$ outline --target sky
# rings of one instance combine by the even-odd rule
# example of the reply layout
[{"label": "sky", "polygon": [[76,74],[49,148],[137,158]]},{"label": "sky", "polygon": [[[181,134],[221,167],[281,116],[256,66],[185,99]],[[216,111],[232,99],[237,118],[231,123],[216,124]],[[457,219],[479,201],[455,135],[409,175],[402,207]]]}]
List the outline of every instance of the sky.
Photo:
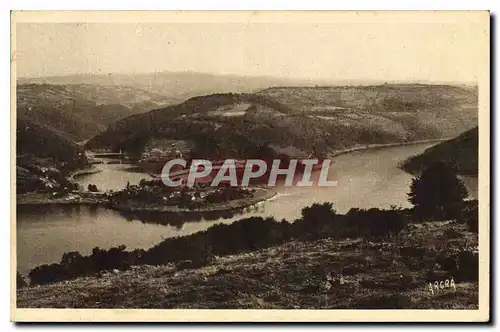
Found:
[{"label": "sky", "polygon": [[478,70],[478,52],[484,50],[483,39],[478,38],[478,31],[465,22],[458,20],[446,23],[432,22],[407,22],[391,23],[380,20],[370,23],[363,20],[356,20],[339,22],[322,20],[318,22],[243,22],[221,23],[208,22],[130,23],[16,23],[15,55],[18,77],[35,77],[80,74],[135,73],[167,71],[190,71],[220,74],[262,75],[280,77],[331,80],[443,81],[450,82],[473,82],[477,80]]}]

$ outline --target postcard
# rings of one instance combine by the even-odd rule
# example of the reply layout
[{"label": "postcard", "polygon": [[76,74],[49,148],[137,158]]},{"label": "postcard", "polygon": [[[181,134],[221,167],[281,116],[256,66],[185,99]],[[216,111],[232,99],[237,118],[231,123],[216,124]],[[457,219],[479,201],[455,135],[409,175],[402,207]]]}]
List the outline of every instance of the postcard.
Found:
[{"label": "postcard", "polygon": [[79,11],[13,11],[11,55],[12,210],[11,223],[12,321],[27,322],[487,322],[490,316],[490,85],[490,15],[488,11],[303,11],[210,11]]}]

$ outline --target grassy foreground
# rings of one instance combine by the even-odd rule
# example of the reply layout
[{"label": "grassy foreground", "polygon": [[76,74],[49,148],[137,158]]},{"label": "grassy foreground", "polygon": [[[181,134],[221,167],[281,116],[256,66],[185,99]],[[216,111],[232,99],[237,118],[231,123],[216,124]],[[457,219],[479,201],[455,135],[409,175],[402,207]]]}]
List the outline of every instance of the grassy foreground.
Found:
[{"label": "grassy foreground", "polygon": [[[453,222],[428,222],[410,225],[396,237],[373,242],[359,239],[325,239],[307,242],[292,241],[281,245],[249,253],[218,257],[205,266],[193,268],[187,262],[160,266],[138,266],[126,271],[111,271],[103,273],[98,277],[88,277],[49,285],[24,288],[17,290],[17,307],[22,308],[256,308],[276,308],[305,309],[338,308],[353,309],[357,308],[454,309],[478,309],[478,283],[461,281],[459,276],[449,275],[437,261],[437,256],[455,253],[460,250],[477,248],[477,234],[467,231],[466,225]],[[451,287],[430,291],[428,281],[443,281],[453,277],[457,289]]]}]

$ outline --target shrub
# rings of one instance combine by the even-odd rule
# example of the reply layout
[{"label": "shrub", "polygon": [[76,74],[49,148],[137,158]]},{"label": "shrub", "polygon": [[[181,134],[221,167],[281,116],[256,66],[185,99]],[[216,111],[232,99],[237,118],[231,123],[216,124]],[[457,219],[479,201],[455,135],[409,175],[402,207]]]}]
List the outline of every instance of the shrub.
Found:
[{"label": "shrub", "polygon": [[405,213],[397,209],[387,210],[373,208],[368,210],[352,209],[348,212],[343,223],[345,230],[345,236],[364,237],[375,237],[386,236],[392,234],[397,234],[405,228],[408,222],[407,217]]},{"label": "shrub", "polygon": [[138,250],[129,252],[125,250],[125,246],[113,247],[108,250],[104,250],[97,247],[93,249],[92,254],[88,256],[83,256],[78,252],[69,252],[64,254],[59,264],[56,263],[47,265],[47,264],[36,267],[30,271],[29,276],[31,284],[45,284],[72,279],[82,276],[91,275],[104,270],[121,269],[126,269],[138,262],[142,251]]},{"label": "shrub", "polygon": [[134,260],[130,252],[125,251],[125,244],[120,246],[111,248],[107,250],[100,249],[99,247],[95,247],[92,251],[92,255],[87,259],[90,264],[87,264],[87,270],[89,269],[93,272],[97,272],[105,270],[120,269],[126,269],[133,265]]},{"label": "shrub", "polygon": [[187,236],[167,239],[156,245],[144,253],[143,262],[149,264],[164,264],[168,262],[176,262],[186,260],[196,261],[208,255],[224,255],[261,249],[284,242],[290,238],[290,230],[291,225],[286,221],[278,222],[273,218],[252,217],[250,218],[242,219],[228,225],[224,224],[216,224],[204,231]]},{"label": "shrub", "polygon": [[93,184],[89,184],[87,188],[89,192],[99,192],[99,190],[97,186]]},{"label": "shrub", "polygon": [[336,218],[336,212],[333,208],[331,203],[326,202],[321,204],[315,203],[302,209],[302,218],[295,221],[293,225],[294,231],[294,236],[298,238],[312,238],[316,239],[330,235],[332,230],[335,226],[334,221]]},{"label": "shrub", "polygon": [[47,264],[35,267],[29,272],[30,284],[35,285],[39,284],[42,285],[65,280],[70,279],[68,272],[62,265],[56,263],[52,264]]}]

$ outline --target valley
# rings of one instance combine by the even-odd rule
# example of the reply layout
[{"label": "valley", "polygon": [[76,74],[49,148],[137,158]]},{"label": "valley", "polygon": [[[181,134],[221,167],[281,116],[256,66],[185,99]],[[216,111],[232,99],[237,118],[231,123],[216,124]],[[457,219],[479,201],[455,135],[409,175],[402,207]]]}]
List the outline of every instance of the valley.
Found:
[{"label": "valley", "polygon": [[[153,94],[131,96],[126,88],[110,89],[79,85],[80,100],[86,101],[74,109],[76,102],[66,87],[45,86],[42,90],[37,86],[26,88],[38,98],[21,97],[18,112],[18,184],[24,184],[17,196],[18,243],[18,262],[22,277],[42,266],[54,266],[61,256],[76,250],[84,254],[96,253],[115,245],[131,247],[133,254],[155,249],[160,241],[186,241],[214,228],[228,226],[249,219],[271,216],[292,222],[299,221],[302,209],[320,202],[332,202],[338,212],[349,215],[360,208],[388,213],[395,207],[408,211],[407,195],[412,171],[402,166],[416,155],[424,155],[439,148],[440,142],[477,126],[477,89],[464,87],[417,85],[384,85],[379,86],[275,87],[249,93],[222,93],[195,97],[163,107],[159,104],[170,100]],[[163,155],[218,160],[225,158],[307,158],[311,156],[333,159],[338,186],[330,189],[283,187],[237,191],[226,198],[224,191],[204,194],[202,190],[186,193],[187,201],[173,204],[176,192],[166,192],[155,184]],[[395,306],[422,308],[433,306],[450,308],[453,304],[445,299],[432,300],[429,294],[415,300],[414,296],[426,286],[430,276],[415,273],[400,261],[411,259],[397,254],[392,261],[383,249],[372,253],[384,269],[372,271],[373,263],[360,260],[360,274],[348,276],[346,290],[338,286],[334,293],[345,292],[357,297],[355,301],[329,300],[315,271],[311,278],[318,284],[297,293],[288,288],[309,287],[306,281],[292,282],[277,292],[289,300],[276,302],[259,286],[242,302],[227,305],[254,308],[266,308],[278,305],[305,308],[369,307],[374,296]],[[218,258],[217,262],[229,262],[222,267],[216,264],[213,282],[217,283],[220,275],[230,278],[253,274],[254,266],[264,266],[278,252],[278,260],[284,259],[283,253],[292,245],[297,255],[290,262],[304,264],[303,268],[329,269],[305,262],[318,250],[344,247],[344,243],[329,239],[312,242],[307,237],[304,242],[289,242],[250,254],[256,258],[246,263],[246,253]],[[36,306],[50,305],[53,292],[65,286],[68,293],[83,285],[100,288],[101,277],[92,277],[44,287],[19,290],[19,306],[27,306],[34,296],[44,298]],[[184,278],[183,269],[176,265],[156,268],[142,265],[120,273],[124,279],[122,286],[137,282],[135,271],[164,275],[168,280]],[[467,281],[460,290],[464,308],[473,308],[477,300],[477,285]],[[197,300],[177,303],[189,307],[212,307],[211,286]],[[393,275],[383,270],[392,264],[411,282],[410,286],[400,285]],[[206,262],[192,270],[210,283],[213,264]],[[365,240],[355,239],[343,254],[357,258]],[[405,291],[400,295],[382,296],[380,282]],[[96,303],[79,297],[73,302],[64,299],[64,306],[91,307]],[[452,227],[463,237],[474,238],[462,225],[445,223],[439,232]],[[469,199],[477,199],[477,177],[468,180]],[[93,153],[119,152],[117,159],[92,158]],[[289,270],[271,264],[266,269],[289,278]],[[97,304],[106,307],[108,295],[93,291],[99,299]],[[206,205],[202,196],[223,198]],[[141,307],[157,307],[149,301],[133,303]],[[91,110],[83,118],[67,114]],[[462,145],[459,135],[454,146],[449,151],[460,149]],[[430,266],[435,258],[433,254],[423,260]],[[64,120],[72,118],[75,126],[65,126]],[[118,111],[105,114],[119,101]],[[93,128],[87,128],[85,117],[90,117]],[[166,301],[181,301],[166,294]],[[250,270],[240,270],[241,264],[248,264]],[[120,298],[112,298],[113,303],[124,304]],[[78,234],[79,241],[68,241]],[[403,231],[412,233],[413,225]],[[423,262],[405,262],[412,266]],[[199,282],[187,278],[186,283]]]}]

